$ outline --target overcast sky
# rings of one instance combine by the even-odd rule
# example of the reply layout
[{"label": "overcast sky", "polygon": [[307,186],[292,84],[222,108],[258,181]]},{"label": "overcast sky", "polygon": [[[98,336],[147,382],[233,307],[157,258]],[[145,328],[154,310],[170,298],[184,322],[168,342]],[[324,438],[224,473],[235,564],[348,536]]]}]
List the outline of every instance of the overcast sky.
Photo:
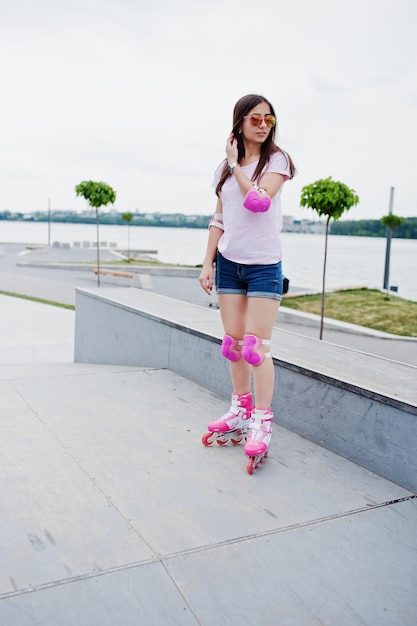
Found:
[{"label": "overcast sky", "polygon": [[214,170],[223,158],[226,138],[231,129],[233,104],[244,94],[261,93],[273,103],[278,117],[278,144],[291,154],[299,172],[294,180],[286,183],[283,195],[284,214],[308,218],[316,214],[298,206],[302,186],[329,175],[356,190],[361,203],[345,215],[345,219],[378,219],[388,212],[390,187],[395,187],[394,213],[406,217],[417,216],[416,153],[417,135],[417,89],[416,45],[417,3],[413,0],[292,0],[157,0],[0,0],[1,105],[0,128],[0,210],[27,211],[47,209],[49,197],[53,209],[84,210],[86,201],[75,196],[74,185],[84,180],[102,180],[117,190],[116,208],[121,211],[211,214],[216,202],[211,186]]}]

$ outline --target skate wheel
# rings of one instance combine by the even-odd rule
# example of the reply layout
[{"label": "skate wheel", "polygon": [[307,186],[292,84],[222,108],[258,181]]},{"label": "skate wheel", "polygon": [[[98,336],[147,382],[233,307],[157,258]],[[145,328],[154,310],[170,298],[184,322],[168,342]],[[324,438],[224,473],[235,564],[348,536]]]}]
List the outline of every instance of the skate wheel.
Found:
[{"label": "skate wheel", "polygon": [[218,445],[223,446],[227,445],[228,441],[226,440],[221,439],[217,439],[217,443]]},{"label": "skate wheel", "polygon": [[242,438],[238,439],[231,439],[232,444],[235,445],[239,445],[241,443],[242,439]]},{"label": "skate wheel", "polygon": [[203,445],[207,446],[208,447],[214,444],[212,440],[210,442],[210,439],[213,435],[214,434],[210,432],[203,435],[202,440]]},{"label": "skate wheel", "polygon": [[250,457],[247,464],[247,471],[249,475],[252,475],[254,473],[255,467],[255,457]]}]

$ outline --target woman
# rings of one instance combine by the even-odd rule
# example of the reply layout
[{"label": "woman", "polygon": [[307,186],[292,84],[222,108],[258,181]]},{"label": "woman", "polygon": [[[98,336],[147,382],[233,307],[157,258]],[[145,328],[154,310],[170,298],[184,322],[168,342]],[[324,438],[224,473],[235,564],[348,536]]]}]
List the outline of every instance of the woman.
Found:
[{"label": "woman", "polygon": [[[209,295],[212,291],[214,279],[213,263],[216,259],[216,289],[225,333],[221,350],[224,357],[229,359],[233,390],[231,408],[222,417],[208,425],[209,433],[203,437],[203,444],[210,445],[216,439],[221,445],[230,440],[235,444],[247,435],[244,451],[249,456],[248,467],[249,474],[266,457],[271,436],[273,414],[271,408],[274,386],[274,368],[269,348],[273,326],[282,297],[281,242],[282,214],[280,198],[283,183],[295,174],[295,168],[289,155],[275,144],[275,113],[271,103],[262,96],[250,94],[243,97],[235,104],[233,116],[233,129],[227,140],[226,158],[217,169],[213,184],[217,197],[217,206],[209,227],[207,250],[199,280],[202,287]],[[252,374],[253,379],[254,399],[251,393]]]}]

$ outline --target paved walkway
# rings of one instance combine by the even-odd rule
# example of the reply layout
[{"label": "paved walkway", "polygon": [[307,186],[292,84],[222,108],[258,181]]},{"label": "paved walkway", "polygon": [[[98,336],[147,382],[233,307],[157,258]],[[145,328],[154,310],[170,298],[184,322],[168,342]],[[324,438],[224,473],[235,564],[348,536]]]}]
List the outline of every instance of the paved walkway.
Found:
[{"label": "paved walkway", "polygon": [[0,521],[0,625],[5,626],[180,626],[383,625],[417,624],[417,500],[416,495],[276,425],[269,457],[253,476],[246,474],[243,447],[206,448],[199,442],[209,419],[225,410],[225,399],[167,370],[73,363],[74,311],[0,295],[0,455],[2,467]]}]

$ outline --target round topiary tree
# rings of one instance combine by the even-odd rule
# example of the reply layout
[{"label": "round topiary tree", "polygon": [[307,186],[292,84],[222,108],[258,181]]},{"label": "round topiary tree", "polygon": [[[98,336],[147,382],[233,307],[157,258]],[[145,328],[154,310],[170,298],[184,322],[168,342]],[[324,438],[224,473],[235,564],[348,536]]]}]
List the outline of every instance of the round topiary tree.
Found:
[{"label": "round topiary tree", "polygon": [[128,262],[130,262],[130,224],[134,217],[134,214],[131,212],[126,212],[121,215],[122,220],[126,222],[128,226],[128,251],[127,249]]},{"label": "round topiary tree", "polygon": [[113,204],[116,198],[116,193],[108,184],[101,182],[96,182],[89,180],[91,181],[84,181],[75,186],[76,195],[84,197],[88,202],[90,206],[95,208],[96,213],[97,247],[97,282],[99,288],[100,286],[100,276],[99,233],[99,207],[106,206],[110,203]]},{"label": "round topiary tree", "polygon": [[310,208],[317,212],[319,216],[326,216],[325,245],[323,270],[322,287],[321,313],[320,328],[320,338],[322,340],[325,297],[325,281],[327,258],[327,251],[329,224],[331,219],[337,220],[348,210],[359,202],[359,198],[354,191],[341,182],[333,181],[331,176],[327,178],[318,180],[312,184],[304,186],[301,191],[301,197],[300,204],[301,206]]}]

